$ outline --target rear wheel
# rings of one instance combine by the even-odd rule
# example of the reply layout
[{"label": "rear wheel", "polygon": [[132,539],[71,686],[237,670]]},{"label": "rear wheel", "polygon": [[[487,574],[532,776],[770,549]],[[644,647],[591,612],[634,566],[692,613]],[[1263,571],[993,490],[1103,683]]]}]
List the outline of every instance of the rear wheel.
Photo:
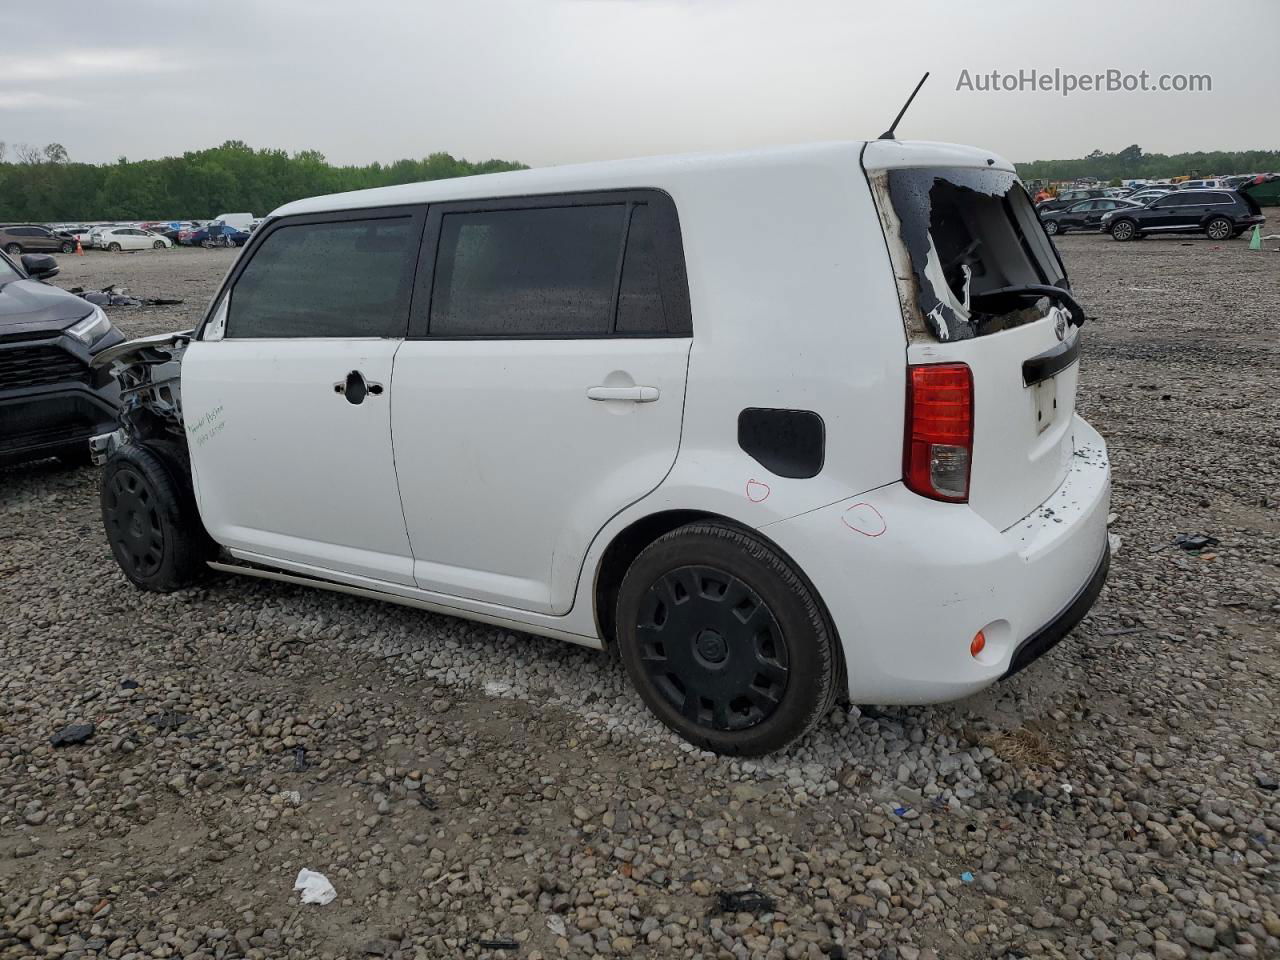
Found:
[{"label": "rear wheel", "polygon": [[67,242],[63,242],[60,247],[60,250],[64,255],[73,253],[75,248],[73,243]]},{"label": "rear wheel", "polygon": [[5,246],[5,252],[11,256],[16,256],[22,254],[22,248],[20,244],[16,243],[11,243]]},{"label": "rear wheel", "polygon": [[1205,227],[1205,232],[1209,239],[1217,241],[1221,241],[1227,239],[1231,236],[1233,228],[1232,222],[1228,219],[1224,217],[1215,217],[1208,222]]},{"label": "rear wheel", "polygon": [[1056,235],[1060,229],[1058,222],[1055,220],[1048,220],[1043,223],[1044,231],[1051,236]]},{"label": "rear wheel", "polygon": [[829,711],[839,693],[840,662],[833,628],[808,585],[781,555],[749,533],[718,523],[695,523],[671,531],[645,549],[627,571],[618,595],[616,623],[619,654],[637,691],[661,721],[691,743],[724,755],[759,756],[779,749],[808,733]]},{"label": "rear wheel", "polygon": [[100,501],[104,525],[113,555],[127,578],[142,589],[166,593],[193,584],[206,570],[205,562],[213,556],[213,545],[201,523],[185,467],[163,448],[131,443],[115,451],[104,466],[101,479]]},{"label": "rear wheel", "polygon": [[1133,221],[1126,219],[1118,221],[1112,225],[1110,232],[1113,239],[1117,241],[1128,241],[1134,239],[1137,232]]},{"label": "rear wheel", "polygon": [[116,242],[112,242],[108,244],[107,250],[110,252],[115,253],[121,252],[122,248],[120,243]]},{"label": "rear wheel", "polygon": [[153,244],[153,249],[160,250],[165,248],[166,246],[165,242],[161,240],[156,240]]}]

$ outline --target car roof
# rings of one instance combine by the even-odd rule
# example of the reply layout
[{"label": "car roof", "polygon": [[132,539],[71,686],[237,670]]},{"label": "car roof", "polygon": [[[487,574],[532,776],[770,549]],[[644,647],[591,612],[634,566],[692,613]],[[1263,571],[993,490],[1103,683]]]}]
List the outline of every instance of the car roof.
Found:
[{"label": "car roof", "polygon": [[811,175],[816,167],[840,167],[860,175],[863,161],[869,170],[939,166],[992,167],[1013,173],[1013,166],[998,155],[969,146],[921,141],[834,141],[724,153],[653,157],[566,165],[389,186],[309,198],[287,203],[271,213],[273,217],[408,204],[596,190],[651,188],[673,190],[690,177],[725,171],[786,172],[803,178]]}]

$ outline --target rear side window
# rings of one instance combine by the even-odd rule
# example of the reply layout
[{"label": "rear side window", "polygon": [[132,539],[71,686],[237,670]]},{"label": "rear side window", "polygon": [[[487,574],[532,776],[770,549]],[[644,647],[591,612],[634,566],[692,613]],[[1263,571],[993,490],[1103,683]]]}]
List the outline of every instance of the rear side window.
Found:
[{"label": "rear side window", "polygon": [[257,248],[232,288],[228,310],[226,336],[248,338],[349,337],[404,337],[421,221],[411,216],[392,218],[281,225],[272,231]]},{"label": "rear side window", "polygon": [[660,281],[658,257],[652,211],[647,204],[639,204],[632,208],[619,291],[616,332],[620,334],[662,334],[667,328]]},{"label": "rear side window", "polygon": [[444,214],[442,222],[430,321],[432,335],[493,337],[605,335],[610,331],[615,280],[627,206],[623,204]]},{"label": "rear side window", "polygon": [[447,338],[560,338],[688,336],[690,332],[688,293],[678,225],[670,198],[654,190],[438,205],[429,215],[420,284],[411,335]]}]

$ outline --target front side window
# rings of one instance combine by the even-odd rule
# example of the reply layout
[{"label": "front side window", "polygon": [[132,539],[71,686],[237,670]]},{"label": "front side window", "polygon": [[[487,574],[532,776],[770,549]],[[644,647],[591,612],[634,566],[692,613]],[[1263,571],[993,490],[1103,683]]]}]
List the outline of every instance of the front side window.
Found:
[{"label": "front side window", "polygon": [[418,247],[420,221],[407,215],[401,217],[280,225],[264,239],[232,287],[228,308],[226,336],[232,338],[365,337],[400,337],[405,335],[409,299]]}]

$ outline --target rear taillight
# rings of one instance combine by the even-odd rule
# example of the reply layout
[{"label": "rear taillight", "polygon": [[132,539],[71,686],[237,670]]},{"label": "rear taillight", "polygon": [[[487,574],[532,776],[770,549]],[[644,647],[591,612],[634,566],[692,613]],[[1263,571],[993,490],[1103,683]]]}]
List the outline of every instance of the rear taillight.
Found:
[{"label": "rear taillight", "polygon": [[904,482],[908,488],[923,496],[953,502],[964,502],[968,499],[973,440],[973,390],[971,370],[963,362],[909,366],[906,411],[906,431],[904,457]]}]

